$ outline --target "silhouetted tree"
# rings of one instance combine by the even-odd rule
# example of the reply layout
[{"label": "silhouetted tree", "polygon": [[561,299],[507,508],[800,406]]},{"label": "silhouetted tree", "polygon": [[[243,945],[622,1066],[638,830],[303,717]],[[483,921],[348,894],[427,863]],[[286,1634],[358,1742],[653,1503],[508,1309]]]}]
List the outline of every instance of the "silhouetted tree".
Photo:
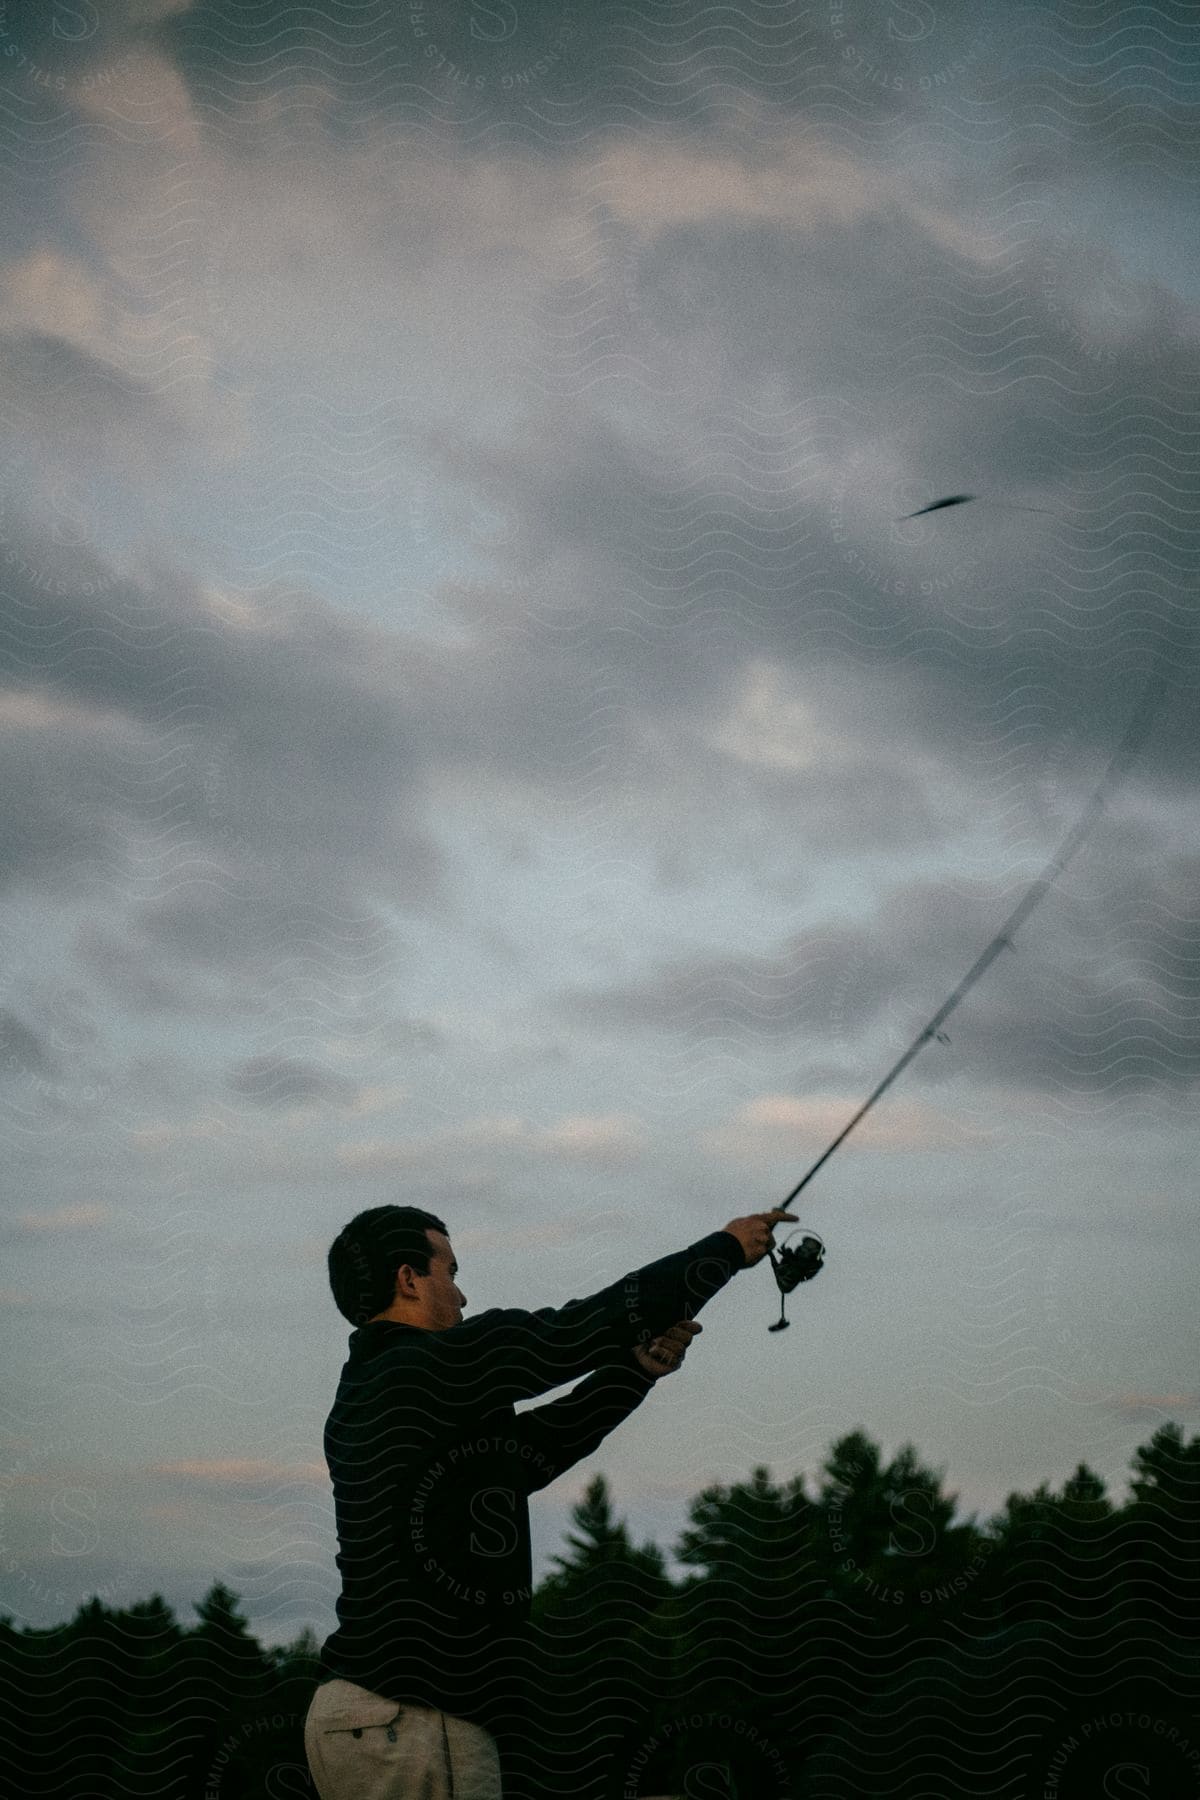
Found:
[{"label": "silhouetted tree", "polygon": [[1164,1630],[1194,1644],[1200,1633],[1200,1435],[1186,1443],[1179,1425],[1170,1422],[1158,1428],[1147,1444],[1136,1450],[1132,1465],[1132,1499],[1127,1512],[1122,1550],[1126,1568],[1136,1573],[1136,1591],[1141,1612],[1159,1622]]},{"label": "silhouetted tree", "polygon": [[[915,1800],[932,1792],[971,1792],[1011,1800],[1044,1791],[1055,1747],[1075,1741],[1071,1792],[1102,1791],[1120,1744],[1110,1720],[1134,1714],[1162,1724],[1128,1750],[1139,1768],[1200,1740],[1197,1620],[1200,1616],[1200,1440],[1168,1424],[1134,1452],[1130,1498],[1117,1506],[1094,1470],[1081,1463],[1061,1486],[1011,1494],[987,1528],[959,1520],[942,1478],[906,1444],[890,1460],[861,1429],[833,1443],[811,1498],[801,1474],[779,1483],[760,1465],[746,1479],[708,1487],[693,1498],[675,1552],[687,1575],[673,1583],[658,1547],[634,1544],[602,1476],[594,1479],[572,1511],[564,1546],[534,1596],[533,1800],[624,1800],[631,1794],[690,1793],[758,1800],[789,1792]],[[5,1792],[80,1800],[251,1800],[311,1795],[301,1731],[318,1670],[319,1638],[306,1626],[291,1643],[264,1651],[251,1634],[236,1593],[216,1581],[185,1629],[158,1593],[121,1611],[91,1598],[68,1624],[32,1629],[0,1615],[0,1714]]]},{"label": "silhouetted tree", "polygon": [[571,1511],[573,1529],[566,1536],[567,1554],[553,1558],[555,1567],[538,1588],[533,1610],[537,1674],[535,1679],[537,1728],[544,1754],[541,1779],[547,1794],[602,1795],[612,1762],[635,1716],[641,1716],[647,1684],[653,1685],[660,1673],[643,1662],[647,1639],[638,1634],[672,1592],[663,1555],[655,1545],[633,1546],[625,1522],[615,1519],[606,1478],[597,1475]]},{"label": "silhouetted tree", "polygon": [[1108,1613],[1115,1603],[1120,1551],[1119,1523],[1101,1478],[1081,1462],[1058,1494],[1044,1482],[1031,1495],[1009,1494],[1003,1512],[992,1521],[999,1552],[989,1570],[988,1592],[996,1598],[999,1616],[1011,1623],[1070,1619],[1080,1624]]},{"label": "silhouetted tree", "polygon": [[178,1672],[178,1650],[186,1635],[160,1594],[154,1594],[149,1601],[136,1603],[121,1615],[124,1638],[129,1650],[128,1715],[114,1747],[114,1769],[119,1791],[135,1800],[149,1800],[162,1794],[181,1772],[178,1766],[179,1748],[172,1718],[172,1694]]}]

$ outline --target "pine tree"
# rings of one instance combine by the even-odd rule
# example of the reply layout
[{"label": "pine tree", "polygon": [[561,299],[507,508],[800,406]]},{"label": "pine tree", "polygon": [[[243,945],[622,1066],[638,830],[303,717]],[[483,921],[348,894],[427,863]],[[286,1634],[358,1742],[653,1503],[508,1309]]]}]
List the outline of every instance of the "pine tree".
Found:
[{"label": "pine tree", "polygon": [[614,1519],[611,1497],[606,1478],[600,1473],[587,1485],[583,1498],[571,1508],[574,1530],[567,1533],[566,1542],[571,1555],[551,1558],[558,1572],[547,1578],[550,1590],[565,1593],[582,1578],[594,1577],[597,1571],[619,1571],[623,1577],[636,1582],[642,1577],[648,1590],[656,1592],[656,1585],[666,1581],[665,1560],[660,1550],[650,1541],[638,1549],[632,1545],[625,1522]]},{"label": "pine tree", "polygon": [[1132,1497],[1128,1512],[1124,1555],[1129,1567],[1137,1570],[1142,1610],[1195,1640],[1200,1628],[1200,1435],[1186,1443],[1180,1425],[1172,1422],[1157,1428],[1148,1443],[1138,1448],[1132,1462]]},{"label": "pine tree", "polygon": [[546,1751],[540,1779],[544,1792],[578,1799],[598,1792],[619,1753],[620,1739],[639,1713],[648,1682],[669,1677],[669,1670],[649,1666],[644,1628],[672,1591],[663,1556],[655,1545],[633,1546],[626,1523],[615,1518],[607,1481],[597,1475],[571,1510],[572,1528],[566,1536],[567,1553],[554,1558],[557,1567],[539,1586],[533,1610],[537,1672],[538,1736]]}]

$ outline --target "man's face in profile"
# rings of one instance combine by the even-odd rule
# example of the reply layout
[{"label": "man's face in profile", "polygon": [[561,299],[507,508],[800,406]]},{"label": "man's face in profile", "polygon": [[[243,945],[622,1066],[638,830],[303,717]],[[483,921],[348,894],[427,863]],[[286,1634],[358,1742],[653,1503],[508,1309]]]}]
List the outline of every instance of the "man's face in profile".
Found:
[{"label": "man's face in profile", "polygon": [[440,1231],[431,1228],[425,1233],[432,1250],[428,1277],[417,1277],[417,1284],[420,1296],[420,1313],[411,1316],[411,1322],[430,1330],[443,1330],[460,1323],[467,1298],[457,1284],[458,1265],[448,1237]]}]

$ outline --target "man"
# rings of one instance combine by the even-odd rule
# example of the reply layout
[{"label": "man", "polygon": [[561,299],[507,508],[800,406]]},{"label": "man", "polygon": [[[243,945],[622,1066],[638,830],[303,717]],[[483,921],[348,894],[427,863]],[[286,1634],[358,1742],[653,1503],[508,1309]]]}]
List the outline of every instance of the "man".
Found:
[{"label": "man", "polygon": [[[679,1367],[698,1326],[692,1316],[741,1268],[756,1266],[773,1246],[772,1226],[794,1217],[780,1209],[736,1219],[683,1251],[648,1265],[586,1299],[540,1310],[492,1309],[464,1322],[457,1262],[443,1221],[417,1208],[383,1205],[360,1214],[345,1227],[328,1252],[330,1282],[339,1311],[355,1326],[323,1441],[334,1490],[342,1581],[337,1628],[322,1647],[320,1680],[305,1723],[306,1754],[322,1800],[500,1800],[502,1748],[509,1769],[522,1762],[522,1678],[532,1587],[527,1497],[586,1456],[639,1404],[657,1379]],[[571,1394],[518,1415],[513,1404],[578,1379]]]}]

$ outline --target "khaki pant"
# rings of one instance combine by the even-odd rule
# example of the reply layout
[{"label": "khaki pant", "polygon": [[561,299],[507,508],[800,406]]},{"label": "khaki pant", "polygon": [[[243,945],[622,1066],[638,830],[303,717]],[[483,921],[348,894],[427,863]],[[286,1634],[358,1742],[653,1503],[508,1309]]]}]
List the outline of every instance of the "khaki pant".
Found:
[{"label": "khaki pant", "polygon": [[495,1741],[483,1727],[425,1706],[391,1701],[351,1682],[336,1678],[317,1686],[306,1718],[304,1737],[309,1766],[320,1800],[502,1800],[499,1758]]}]

